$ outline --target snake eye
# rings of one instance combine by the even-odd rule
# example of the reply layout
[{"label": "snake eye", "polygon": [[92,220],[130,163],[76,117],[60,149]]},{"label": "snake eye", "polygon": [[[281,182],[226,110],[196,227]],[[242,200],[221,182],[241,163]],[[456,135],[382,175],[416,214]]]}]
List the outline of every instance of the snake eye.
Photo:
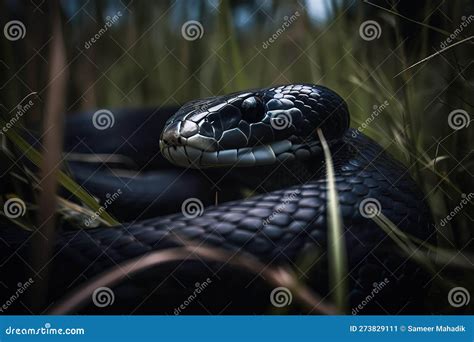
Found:
[{"label": "snake eye", "polygon": [[264,117],[264,104],[260,98],[253,96],[255,97],[250,97],[246,99],[242,102],[241,109],[242,119],[250,123],[260,122]]}]

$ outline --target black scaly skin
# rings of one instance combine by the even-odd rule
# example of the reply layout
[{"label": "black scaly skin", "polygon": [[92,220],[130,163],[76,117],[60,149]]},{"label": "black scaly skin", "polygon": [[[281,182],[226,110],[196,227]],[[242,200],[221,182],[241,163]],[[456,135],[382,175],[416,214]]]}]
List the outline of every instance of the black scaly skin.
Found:
[{"label": "black scaly skin", "polygon": [[[277,161],[299,159],[314,153],[321,149],[316,147],[315,128],[319,126],[325,133],[326,139],[330,141],[341,138],[349,125],[349,115],[346,103],[335,93],[325,87],[312,85],[288,85],[243,92],[194,101],[184,106],[173,116],[168,121],[161,135],[160,144],[162,154],[175,165],[199,168],[222,166],[252,167],[258,165],[274,165]],[[272,143],[282,143],[286,146],[291,143],[291,149],[272,146]],[[268,147],[274,151],[267,154],[269,149],[261,147]]]},{"label": "black scaly skin", "polygon": [[[309,255],[314,257],[311,270],[301,278],[323,296],[329,295],[326,251],[327,235],[325,164],[322,156],[315,156],[305,163],[311,177],[301,173],[304,182],[250,198],[207,207],[201,217],[187,218],[180,213],[127,224],[115,229],[100,228],[62,233],[58,239],[56,253],[52,263],[51,286],[47,303],[49,305],[79,284],[122,262],[149,252],[179,245],[173,237],[182,236],[199,243],[251,254],[270,265],[287,265],[299,270],[301,258]],[[380,146],[360,133],[350,129],[331,148],[344,227],[350,275],[350,306],[355,309],[374,290],[374,283],[389,282],[364,307],[359,313],[416,313],[419,308],[425,277],[418,266],[411,261],[371,219],[362,217],[359,211],[359,203],[366,198],[376,198],[381,204],[382,213],[401,229],[421,239],[429,239],[433,232],[429,212],[416,185],[404,167],[384,152]],[[88,306],[82,313],[173,313],[195,289],[195,283],[201,283],[209,277],[213,283],[181,313],[225,313],[264,313],[271,307],[269,295],[272,288],[254,276],[215,262],[198,261],[168,264],[127,279],[114,289],[116,302],[111,306],[99,309],[93,305]],[[20,277],[26,277],[25,255],[29,244],[13,254],[27,236],[18,230],[2,229],[0,235],[2,243],[1,254],[3,282],[12,289]],[[291,167],[291,162],[271,167],[276,175]],[[23,312],[24,307],[16,304],[11,311]]]}]

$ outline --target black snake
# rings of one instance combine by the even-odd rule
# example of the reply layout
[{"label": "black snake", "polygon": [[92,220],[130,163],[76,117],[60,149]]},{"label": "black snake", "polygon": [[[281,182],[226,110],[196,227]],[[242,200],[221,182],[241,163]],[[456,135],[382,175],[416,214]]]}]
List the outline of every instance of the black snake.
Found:
[{"label": "black snake", "polygon": [[[424,276],[419,267],[401,252],[364,210],[367,203],[379,210],[402,230],[421,239],[427,239],[433,232],[429,212],[421,194],[405,167],[393,159],[376,143],[358,131],[349,128],[349,115],[346,103],[334,92],[322,86],[296,84],[242,92],[190,102],[168,119],[162,111],[151,111],[122,119],[116,116],[116,130],[124,126],[135,133],[140,127],[140,134],[130,134],[127,144],[115,141],[120,134],[113,130],[100,132],[90,128],[90,116],[73,118],[72,130],[79,131],[82,124],[89,137],[80,137],[89,152],[116,152],[119,144],[121,153],[135,160],[142,169],[157,171],[132,177],[114,174],[107,170],[91,170],[83,164],[71,162],[70,167],[78,180],[101,200],[121,186],[123,192],[109,209],[114,215],[131,222],[115,228],[97,228],[62,232],[56,241],[46,305],[50,305],[86,280],[131,258],[181,244],[173,236],[185,237],[194,243],[220,247],[231,252],[249,253],[270,266],[285,265],[290,267],[319,294],[330,299],[332,291],[328,284],[327,249],[327,188],[325,160],[315,128],[320,128],[329,144],[333,162],[348,259],[349,304],[362,313],[379,313],[416,312],[423,292]],[[156,313],[173,313],[196,287],[208,278],[213,280],[210,286],[185,308],[184,313],[264,313],[272,306],[270,295],[272,288],[248,272],[239,271],[223,262],[198,260],[172,263],[129,277],[113,289],[115,298],[114,305],[99,309],[91,303],[83,312]],[[15,229],[1,228],[2,283],[12,288],[28,274],[27,259],[29,235]],[[252,189],[254,196],[235,200],[235,188]],[[176,212],[187,199],[195,200],[197,212],[183,206],[182,212],[165,216],[156,216]],[[80,146],[66,137],[66,150],[82,151]],[[209,205],[218,189],[221,202],[217,205]],[[185,168],[173,168],[162,156],[174,164]],[[161,156],[158,152],[159,129],[163,129],[159,141]],[[25,310],[18,304],[18,313]],[[109,151],[100,147],[110,145]],[[134,147],[125,153],[128,145]]]}]

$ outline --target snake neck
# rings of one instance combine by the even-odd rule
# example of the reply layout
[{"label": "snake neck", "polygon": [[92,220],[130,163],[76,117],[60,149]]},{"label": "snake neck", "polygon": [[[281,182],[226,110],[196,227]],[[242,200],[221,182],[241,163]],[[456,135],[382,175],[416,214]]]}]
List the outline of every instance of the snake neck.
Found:
[{"label": "snake neck", "polygon": [[[244,197],[258,193],[266,193],[293,186],[307,183],[315,179],[325,178],[326,168],[323,152],[305,159],[301,159],[269,165],[253,167],[254,168],[242,168],[224,169],[218,172],[217,177],[215,173],[213,178],[224,184],[223,179],[234,188],[238,183],[240,190],[244,190]],[[341,142],[337,142],[330,146],[331,150],[342,152],[350,148]],[[337,157],[333,160],[337,167],[338,160]],[[220,188],[220,183],[216,185]]]}]

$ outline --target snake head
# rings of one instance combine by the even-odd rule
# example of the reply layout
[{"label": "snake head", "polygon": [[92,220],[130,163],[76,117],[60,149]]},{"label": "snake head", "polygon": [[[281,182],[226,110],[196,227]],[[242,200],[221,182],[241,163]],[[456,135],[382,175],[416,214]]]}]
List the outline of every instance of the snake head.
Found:
[{"label": "snake head", "polygon": [[342,138],[349,125],[349,116],[347,106],[341,97],[327,88],[321,86],[301,84],[302,85],[288,85],[241,92],[189,102],[167,121],[160,138],[160,149],[165,158],[176,165],[199,168],[222,166],[248,166],[265,165],[297,159],[306,159],[321,151],[315,130],[321,127],[327,140],[332,141]]}]

